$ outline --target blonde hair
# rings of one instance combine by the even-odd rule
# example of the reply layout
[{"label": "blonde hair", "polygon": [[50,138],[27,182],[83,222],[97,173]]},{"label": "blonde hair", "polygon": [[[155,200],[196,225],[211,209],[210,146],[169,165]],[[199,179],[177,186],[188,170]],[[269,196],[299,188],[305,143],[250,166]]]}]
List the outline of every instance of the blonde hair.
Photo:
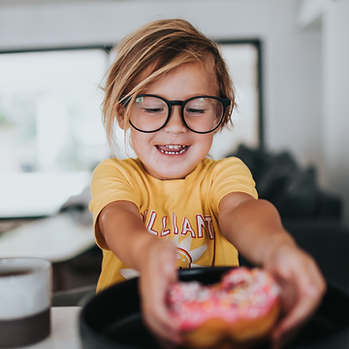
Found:
[{"label": "blonde hair", "polygon": [[219,97],[229,98],[232,102],[230,106],[225,113],[221,128],[231,122],[231,116],[235,103],[235,97],[234,88],[226,64],[221,55],[216,43],[206,37],[187,21],[182,19],[166,19],[152,22],[141,27],[123,39],[116,47],[117,55],[108,72],[106,83],[104,88],[105,96],[103,103],[103,121],[110,147],[114,150],[117,145],[114,132],[115,122],[122,117],[126,126],[129,118],[129,109],[125,111],[121,101],[132,96],[131,103],[133,103],[135,96],[158,78],[184,64],[196,62],[212,66],[216,76]]}]

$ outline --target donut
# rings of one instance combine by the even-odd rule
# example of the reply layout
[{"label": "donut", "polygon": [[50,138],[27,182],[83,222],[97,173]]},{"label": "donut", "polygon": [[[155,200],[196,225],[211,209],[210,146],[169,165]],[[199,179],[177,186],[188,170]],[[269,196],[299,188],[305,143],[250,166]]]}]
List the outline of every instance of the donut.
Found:
[{"label": "donut", "polygon": [[220,282],[212,285],[204,285],[196,281],[184,282],[177,282],[172,284],[167,295],[167,305],[172,316],[178,320],[184,341],[184,348],[239,348],[251,348],[267,338],[276,322],[280,312],[280,288],[270,274],[262,269],[241,267],[234,268],[223,274]]}]

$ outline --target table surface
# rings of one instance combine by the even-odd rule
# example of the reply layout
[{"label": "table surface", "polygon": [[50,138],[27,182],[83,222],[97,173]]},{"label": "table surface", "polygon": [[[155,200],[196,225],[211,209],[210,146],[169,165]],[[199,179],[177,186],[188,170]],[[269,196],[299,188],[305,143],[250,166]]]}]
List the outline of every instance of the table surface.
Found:
[{"label": "table surface", "polygon": [[31,257],[47,259],[53,263],[63,262],[73,258],[88,250],[95,245],[93,229],[93,224],[83,224],[67,213],[61,213],[55,216],[35,220],[23,224],[0,235],[0,258],[19,257]]},{"label": "table surface", "polygon": [[49,337],[39,343],[21,348],[22,349],[81,349],[82,346],[79,333],[78,324],[78,317],[82,307],[51,307],[51,333]]}]

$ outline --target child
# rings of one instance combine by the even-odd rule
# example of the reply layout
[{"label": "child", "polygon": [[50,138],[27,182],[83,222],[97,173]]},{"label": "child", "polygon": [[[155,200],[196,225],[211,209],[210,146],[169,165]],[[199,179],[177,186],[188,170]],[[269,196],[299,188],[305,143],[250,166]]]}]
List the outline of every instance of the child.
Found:
[{"label": "child", "polygon": [[282,288],[284,316],[273,333],[273,345],[278,348],[285,337],[308,318],[317,307],[325,290],[325,283],[313,259],[298,248],[292,238],[283,228],[277,211],[269,202],[258,200],[254,182],[248,169],[238,158],[231,158],[215,161],[207,158],[215,132],[228,124],[235,104],[233,87],[225,64],[215,44],[186,21],[177,19],[155,21],[137,30],[120,43],[117,57],[110,69],[106,83],[103,110],[106,133],[111,146],[115,146],[114,131],[115,121],[124,131],[129,130],[132,147],[139,158],[120,160],[113,158],[102,162],[94,171],[91,188],[92,196],[90,207],[94,217],[96,241],[104,253],[102,270],[98,285],[98,291],[140,273],[139,287],[144,317],[150,329],[161,338],[176,343],[181,341],[177,323],[168,315],[165,303],[165,296],[169,285],[177,280],[177,267],[187,268],[199,266],[238,266],[238,250],[253,263],[262,267],[272,273]]}]

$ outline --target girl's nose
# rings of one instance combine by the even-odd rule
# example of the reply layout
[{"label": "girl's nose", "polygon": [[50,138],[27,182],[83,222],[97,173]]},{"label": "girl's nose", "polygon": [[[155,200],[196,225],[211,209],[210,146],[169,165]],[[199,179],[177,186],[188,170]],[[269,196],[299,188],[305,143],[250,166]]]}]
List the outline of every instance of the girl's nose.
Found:
[{"label": "girl's nose", "polygon": [[187,131],[187,129],[182,119],[181,114],[181,106],[177,105],[173,106],[172,105],[170,117],[167,123],[163,129],[165,132],[170,133],[177,134],[182,133]]}]

